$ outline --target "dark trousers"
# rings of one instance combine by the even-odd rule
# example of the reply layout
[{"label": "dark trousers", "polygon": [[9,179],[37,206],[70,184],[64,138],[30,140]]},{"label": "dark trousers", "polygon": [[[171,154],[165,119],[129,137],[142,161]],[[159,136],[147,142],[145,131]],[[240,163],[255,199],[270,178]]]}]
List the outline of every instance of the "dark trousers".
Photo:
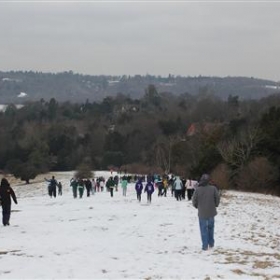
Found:
[{"label": "dark trousers", "polygon": [[9,225],[10,216],[11,212],[11,204],[2,204],[2,222],[4,226]]},{"label": "dark trousers", "polygon": [[188,200],[191,200],[194,192],[194,189],[187,189],[187,192]]},{"label": "dark trousers", "polygon": [[83,197],[84,189],[85,188],[79,188],[78,186],[79,196],[81,199]]},{"label": "dark trousers", "polygon": [[141,199],[141,193],[139,192],[137,192],[137,199],[140,203]]},{"label": "dark trousers", "polygon": [[113,196],[113,189],[114,188],[110,187],[110,194],[112,198]]},{"label": "dark trousers", "polygon": [[147,193],[147,200],[150,204],[152,200],[152,194],[151,193]]},{"label": "dark trousers", "polygon": [[90,190],[90,188],[86,188],[87,192],[87,197],[91,196],[90,195],[91,188]]},{"label": "dark trousers", "polygon": [[49,186],[48,189],[50,198],[51,197],[53,197],[51,196],[56,197],[56,186]]},{"label": "dark trousers", "polygon": [[182,199],[181,194],[181,190],[175,190],[175,197],[177,200],[181,200]]},{"label": "dark trousers", "polygon": [[72,187],[73,195],[74,198],[77,198],[77,186],[73,186],[75,187]]},{"label": "dark trousers", "polygon": [[184,187],[181,192],[182,194],[182,199],[185,199],[186,189]]}]

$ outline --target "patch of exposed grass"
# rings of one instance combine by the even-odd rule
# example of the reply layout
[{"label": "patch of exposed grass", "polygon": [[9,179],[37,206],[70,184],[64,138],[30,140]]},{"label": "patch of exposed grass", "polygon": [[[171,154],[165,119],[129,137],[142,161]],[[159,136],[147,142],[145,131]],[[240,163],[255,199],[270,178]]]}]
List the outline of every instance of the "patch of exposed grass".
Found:
[{"label": "patch of exposed grass", "polygon": [[0,251],[0,255],[4,255],[10,253],[20,252],[20,250],[11,250],[9,251]]},{"label": "patch of exposed grass", "polygon": [[254,263],[253,268],[256,268],[265,269],[269,267],[273,267],[275,265],[270,261],[260,261],[256,260]]},{"label": "patch of exposed grass", "polygon": [[246,274],[246,273],[239,269],[235,269],[231,271],[234,273],[240,275]]}]

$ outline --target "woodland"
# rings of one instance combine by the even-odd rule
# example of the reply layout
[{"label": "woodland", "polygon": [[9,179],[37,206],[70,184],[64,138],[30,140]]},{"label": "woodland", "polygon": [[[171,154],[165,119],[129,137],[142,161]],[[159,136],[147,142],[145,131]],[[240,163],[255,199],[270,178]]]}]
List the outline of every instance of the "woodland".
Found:
[{"label": "woodland", "polygon": [[233,96],[238,95],[241,100],[246,99],[258,99],[279,92],[280,86],[279,82],[249,77],[219,77],[199,76],[189,77],[169,75],[165,77],[148,75],[120,76],[113,76],[101,75],[97,76],[77,74],[71,71],[58,73],[47,73],[27,71],[14,71],[4,72],[0,71],[0,104],[7,104],[11,103],[18,104],[22,104],[22,102],[38,101],[41,99],[49,100],[52,98],[59,102],[63,102],[68,101],[74,103],[80,103],[88,100],[91,102],[101,102],[105,97],[114,96],[118,93],[126,95],[133,99],[139,99],[143,97],[145,93],[145,89],[150,85],[154,85],[159,92],[168,92],[177,95],[184,93],[188,93],[195,95],[207,92],[226,100],[229,95]]},{"label": "woodland", "polygon": [[139,174],[155,173],[160,174],[169,173],[196,180],[204,173],[210,173],[213,181],[220,189],[231,189],[280,195],[280,94],[275,94],[256,100],[240,100],[238,95],[229,95],[227,99],[222,99],[208,92],[192,95],[188,93],[177,95],[169,93],[160,93],[154,85],[150,84],[145,90],[145,94],[139,99],[132,99],[128,96],[120,93],[113,97],[107,97],[98,102],[87,101],[83,103],[59,102],[54,98],[26,103],[20,109],[11,103],[0,115],[0,168],[2,173],[9,173],[28,183],[39,174],[51,171],[67,171],[88,168],[92,170],[114,169],[123,172]]}]

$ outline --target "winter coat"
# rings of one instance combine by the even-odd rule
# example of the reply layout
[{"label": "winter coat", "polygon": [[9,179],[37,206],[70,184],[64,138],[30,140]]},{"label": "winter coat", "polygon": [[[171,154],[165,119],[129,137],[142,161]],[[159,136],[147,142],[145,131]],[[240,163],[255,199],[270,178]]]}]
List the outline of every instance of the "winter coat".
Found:
[{"label": "winter coat", "polygon": [[142,193],[143,187],[142,181],[141,180],[137,181],[137,182],[135,186],[135,189],[137,193]]},{"label": "winter coat", "polygon": [[46,179],[45,177],[45,181],[48,182],[49,182],[48,188],[52,190],[55,190],[57,185],[58,185],[58,184],[55,178],[54,177],[51,179]]},{"label": "winter coat", "polygon": [[148,182],[145,187],[144,192],[148,192],[146,193],[151,194],[154,192],[154,186],[153,182]]},{"label": "winter coat", "polygon": [[122,179],[121,187],[124,189],[128,188],[127,187],[128,181],[126,179]]},{"label": "winter coat", "polygon": [[186,188],[189,189],[194,189],[196,182],[189,179],[190,180],[187,180],[186,184]]},{"label": "winter coat", "polygon": [[113,188],[114,188],[115,184],[115,183],[112,177],[111,177],[107,180],[106,185],[106,186],[108,189]]},{"label": "winter coat", "polygon": [[220,200],[220,196],[218,191],[217,188],[209,183],[209,178],[205,178],[200,181],[199,185],[196,189],[192,198],[192,203],[194,207],[198,209],[198,214],[199,218],[206,219],[212,218],[213,217],[217,215],[217,211],[216,209],[219,205]]},{"label": "winter coat", "polygon": [[164,186],[163,182],[161,180],[157,182],[157,186],[159,190],[163,190]]},{"label": "winter coat", "polygon": [[15,194],[13,190],[8,182],[4,177],[1,182],[0,189],[1,204],[4,206],[6,205],[10,205],[11,203],[11,196],[15,204],[17,204],[17,199]]},{"label": "winter coat", "polygon": [[174,183],[174,189],[177,190],[182,190],[183,185],[181,180],[178,178],[177,177]]},{"label": "winter coat", "polygon": [[84,189],[85,185],[84,181],[81,179],[79,179],[78,182],[78,189]]},{"label": "winter coat", "polygon": [[73,189],[77,190],[78,185],[78,181],[74,179],[72,179],[71,178],[70,185]]}]

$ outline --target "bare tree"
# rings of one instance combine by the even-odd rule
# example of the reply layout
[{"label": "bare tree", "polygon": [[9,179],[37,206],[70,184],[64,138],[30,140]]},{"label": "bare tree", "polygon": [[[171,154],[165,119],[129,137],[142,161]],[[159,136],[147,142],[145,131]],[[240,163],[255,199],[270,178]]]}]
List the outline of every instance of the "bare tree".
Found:
[{"label": "bare tree", "polygon": [[173,153],[172,151],[175,145],[181,142],[185,141],[185,139],[178,135],[170,135],[167,137],[163,137],[165,136],[160,137],[155,144],[154,148],[156,157],[156,161],[157,165],[161,167],[166,173],[170,173],[172,168],[171,167],[173,164]]},{"label": "bare tree", "polygon": [[257,128],[252,128],[239,134],[238,136],[231,140],[221,142],[216,146],[225,163],[234,168],[240,168],[249,161],[254,149],[261,138],[260,134]]}]

